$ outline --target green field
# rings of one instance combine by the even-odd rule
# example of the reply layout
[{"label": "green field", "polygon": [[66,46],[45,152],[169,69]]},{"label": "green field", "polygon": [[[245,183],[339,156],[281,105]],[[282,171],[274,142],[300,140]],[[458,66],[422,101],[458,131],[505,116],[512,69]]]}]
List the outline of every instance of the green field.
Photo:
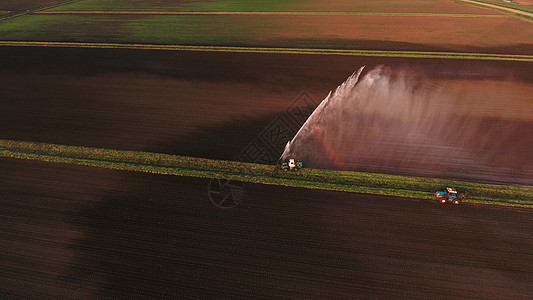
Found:
[{"label": "green field", "polygon": [[259,1],[230,1],[224,0],[206,1],[202,2],[198,1],[177,1],[172,1],[166,0],[156,2],[143,0],[83,0],[54,9],[56,10],[132,10],[154,10],[177,11],[285,11],[294,3],[302,2],[302,0],[281,0]]},{"label": "green field", "polygon": [[55,8],[54,11],[70,11],[101,10],[122,11],[126,10],[133,11],[187,11],[210,12],[224,11],[239,12],[334,12],[362,12],[415,13],[477,13],[486,15],[495,13],[488,10],[482,10],[467,6],[457,4],[448,0],[436,0],[432,1],[422,0],[412,0],[407,2],[391,0],[359,1],[339,1],[277,0],[261,1],[255,0],[223,0],[201,1],[183,1],[163,0],[157,1],[135,0],[83,0],[70,4]]},{"label": "green field", "polygon": [[[103,42],[128,43],[182,44],[189,45],[237,45],[254,44],[255,36],[276,30],[275,26],[263,25],[253,17],[240,18],[236,19],[230,16],[222,16],[214,18],[206,16],[149,16],[145,17],[133,16],[95,15],[88,16],[81,15],[29,15],[6,20],[0,23],[0,35],[3,40],[22,41],[20,40],[43,41]],[[266,46],[270,43],[262,43]]]},{"label": "green field", "polygon": [[[82,0],[60,5],[56,4],[24,12],[16,17],[0,21],[0,36],[2,41],[32,41],[154,44],[271,47],[390,50],[418,50],[474,52],[500,53],[502,45],[513,45],[520,41],[521,48],[511,47],[503,53],[518,53],[529,54],[525,48],[533,39],[531,31],[515,29],[522,27],[521,21],[506,14],[497,13],[471,5],[442,0],[434,1],[417,0],[406,5],[390,0],[363,2],[340,1],[333,4],[323,1],[193,1],[178,2],[169,0],[156,1]],[[424,21],[424,28],[418,25]]]},{"label": "green field", "polygon": [[462,191],[469,191],[469,196],[466,202],[533,208],[533,189],[517,187],[482,184],[444,180],[370,173],[336,171],[312,169],[303,169],[298,172],[284,172],[275,168],[275,166],[197,158],[145,152],[115,150],[95,148],[0,140],[0,157],[5,157],[82,165],[95,167],[182,176],[236,180],[255,183],[317,189],[385,195],[422,199],[433,199],[435,191],[450,185]]},{"label": "green field", "polygon": [[[457,36],[462,40],[448,46],[455,48],[459,46],[464,53],[472,44],[489,46],[510,43],[517,38],[525,43],[533,39],[533,33],[526,31],[517,31],[511,36],[507,34],[493,35],[493,39],[487,40],[486,36],[491,30],[484,27],[474,31],[467,29],[474,24],[491,24],[500,18],[481,18],[482,21],[474,21],[479,18],[433,17],[439,22],[431,25],[449,37],[438,38],[417,27],[414,19],[407,22],[407,17],[389,17],[377,16],[379,18],[387,18],[386,25],[374,19],[376,16],[363,16],[368,19],[368,24],[357,16],[320,16],[224,15],[211,16],[205,15],[79,15],[63,14],[59,15],[33,14],[0,21],[0,38],[5,41],[95,42],[191,45],[269,47],[392,50],[419,50],[420,46],[447,49],[448,45],[442,43]],[[401,26],[406,32],[406,36],[384,37],[394,26]],[[333,22],[339,22],[337,26],[348,26],[348,31],[336,31],[337,24],[329,29],[323,27]],[[356,32],[358,28],[354,22],[362,22],[369,26],[353,36],[350,31]],[[483,49],[480,45],[475,50]],[[447,25],[454,27],[446,29]],[[446,26],[439,26],[441,22]],[[415,32],[420,31],[420,35]]]}]

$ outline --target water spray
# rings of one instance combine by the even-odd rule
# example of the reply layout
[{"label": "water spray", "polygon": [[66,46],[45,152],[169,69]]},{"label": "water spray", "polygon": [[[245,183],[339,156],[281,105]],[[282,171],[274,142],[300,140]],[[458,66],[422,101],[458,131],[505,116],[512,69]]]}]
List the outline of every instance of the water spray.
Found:
[{"label": "water spray", "polygon": [[[474,116],[472,102],[484,100],[472,98],[457,99],[445,89],[416,74],[404,71],[396,71],[380,65],[362,75],[364,65],[333,91],[321,102],[292,139],[286,145],[280,160],[285,162],[292,157],[302,161],[306,167],[344,170],[365,171],[406,175],[474,179],[496,181],[517,181],[528,183],[533,180],[533,174],[516,163],[516,159],[505,159],[500,156],[510,147],[521,148],[520,140],[510,140],[506,138],[510,130],[515,136],[522,133],[506,118],[488,118],[477,109]],[[531,157],[519,152],[508,155],[522,155],[521,160],[531,161]],[[471,92],[474,98],[476,91]]]}]

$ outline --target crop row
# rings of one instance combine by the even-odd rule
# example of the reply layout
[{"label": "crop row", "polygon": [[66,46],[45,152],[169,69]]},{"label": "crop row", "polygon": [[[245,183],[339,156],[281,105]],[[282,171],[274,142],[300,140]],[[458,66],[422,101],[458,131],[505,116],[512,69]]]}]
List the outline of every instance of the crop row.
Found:
[{"label": "crop row", "polygon": [[65,163],[113,169],[205,178],[217,178],[265,184],[362,193],[396,196],[421,199],[433,199],[435,191],[451,185],[462,191],[469,191],[469,196],[465,202],[493,204],[533,208],[533,189],[529,188],[498,185],[482,184],[426,178],[401,176],[371,173],[338,171],[311,169],[303,169],[297,172],[285,172],[278,170],[275,166],[181,156],[147,152],[115,150],[75,146],[0,140],[0,157],[6,157],[44,161],[58,163]]}]

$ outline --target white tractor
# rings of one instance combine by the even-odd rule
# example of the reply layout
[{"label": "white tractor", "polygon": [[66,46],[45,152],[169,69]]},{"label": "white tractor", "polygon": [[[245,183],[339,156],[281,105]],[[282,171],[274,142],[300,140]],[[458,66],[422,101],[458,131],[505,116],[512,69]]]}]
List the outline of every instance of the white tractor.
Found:
[{"label": "white tractor", "polygon": [[293,170],[297,171],[303,167],[303,163],[301,161],[297,161],[294,159],[289,159],[289,161],[287,162],[279,163],[277,164],[278,168],[286,171]]}]

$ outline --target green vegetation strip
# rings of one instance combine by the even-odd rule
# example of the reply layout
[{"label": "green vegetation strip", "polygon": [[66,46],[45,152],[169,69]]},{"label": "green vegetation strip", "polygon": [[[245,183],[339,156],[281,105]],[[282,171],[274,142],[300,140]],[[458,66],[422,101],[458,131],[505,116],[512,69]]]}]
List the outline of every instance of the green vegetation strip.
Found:
[{"label": "green vegetation strip", "polygon": [[486,8],[490,8],[494,10],[506,13],[510,13],[515,15],[521,17],[533,20],[533,10],[510,3],[501,2],[497,1],[493,1],[473,0],[469,1],[459,0],[455,0],[457,1],[470,4],[481,7]]},{"label": "green vegetation strip", "polygon": [[423,58],[457,59],[480,60],[519,61],[529,62],[533,62],[533,55],[517,55],[474,53],[446,52],[401,51],[363,50],[329,49],[297,48],[240,47],[206,46],[170,45],[107,43],[67,42],[46,42],[24,41],[0,41],[0,46],[33,47],[79,48],[129,49],[148,50],[183,51],[218,52],[259,53],[292,54],[334,55],[361,56],[388,57]]},{"label": "green vegetation strip", "polygon": [[455,187],[461,191],[469,191],[469,196],[465,202],[521,207],[526,208],[533,208],[533,189],[529,188],[482,184],[454,181],[358,172],[335,171],[312,169],[303,169],[297,172],[286,172],[279,170],[274,166],[230,161],[215,160],[147,152],[115,150],[96,148],[4,140],[0,140],[0,157],[4,157],[81,165],[87,166],[161,174],[206,178],[214,178],[273,185],[280,185],[294,187],[396,196],[420,199],[433,199],[435,191],[442,189],[447,186]]},{"label": "green vegetation strip", "polygon": [[[529,8],[531,7],[526,7],[515,4],[513,2],[495,1],[476,0],[472,0],[475,2],[479,2],[481,4],[483,3],[486,4],[503,7],[504,8],[508,8],[518,10],[523,12],[532,13],[533,13],[533,9]],[[459,0],[457,1],[465,2],[467,1],[464,1]],[[487,7],[487,6],[482,5],[480,6]],[[510,11],[504,10],[508,13]]]},{"label": "green vegetation strip", "polygon": [[35,14],[48,14],[57,15],[61,14],[84,15],[257,15],[290,16],[380,16],[403,17],[440,17],[463,18],[509,18],[508,16],[504,15],[471,14],[419,13],[398,13],[376,12],[344,12],[316,11],[312,12],[292,11],[140,11],[128,10],[124,11],[114,10],[66,10],[62,11],[54,10],[52,11],[41,11],[33,13]]}]

